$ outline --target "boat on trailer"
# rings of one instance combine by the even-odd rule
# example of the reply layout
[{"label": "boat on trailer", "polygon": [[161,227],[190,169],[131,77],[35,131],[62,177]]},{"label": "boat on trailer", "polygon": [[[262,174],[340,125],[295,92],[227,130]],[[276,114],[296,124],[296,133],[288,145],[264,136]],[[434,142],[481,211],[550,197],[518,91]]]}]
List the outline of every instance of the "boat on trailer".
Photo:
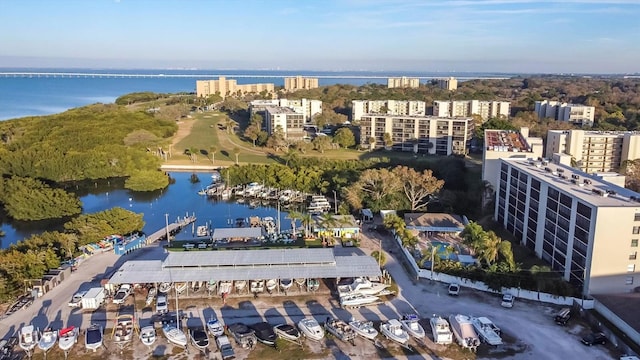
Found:
[{"label": "boat on trailer", "polygon": [[327,317],[327,319],[324,325],[326,331],[330,333],[340,340],[346,342],[348,342],[355,346],[354,340],[356,336],[355,332],[348,324],[341,320],[336,318]]},{"label": "boat on trailer", "polygon": [[391,319],[386,322],[382,322],[380,326],[380,331],[382,335],[389,339],[402,345],[406,345],[409,340],[409,336],[407,332],[403,328],[402,324],[396,319]]},{"label": "boat on trailer", "polygon": [[219,320],[214,316],[212,316],[207,322],[207,328],[210,333],[215,337],[217,337],[224,334],[224,327],[220,320]]},{"label": "boat on trailer", "polygon": [[407,314],[403,316],[400,322],[409,335],[418,339],[424,339],[426,335],[424,328],[420,325],[419,321],[420,319],[418,315],[414,314]]},{"label": "boat on trailer", "polygon": [[142,343],[147,346],[152,346],[155,341],[156,341],[157,337],[156,331],[154,326],[146,326],[146,327],[141,328],[139,337]]},{"label": "boat on trailer", "polygon": [[64,351],[69,350],[77,341],[79,333],[79,328],[72,326],[59,330],[58,335],[58,344],[60,349]]},{"label": "boat on trailer", "polygon": [[502,339],[500,335],[501,331],[491,320],[486,317],[472,317],[471,321],[480,339],[486,343],[493,346],[501,345],[503,343]]},{"label": "boat on trailer", "polygon": [[274,332],[277,336],[290,341],[298,341],[301,335],[299,330],[294,326],[290,324],[280,324],[273,327]]},{"label": "boat on trailer", "polygon": [[313,318],[304,318],[298,323],[298,327],[301,333],[306,337],[310,339],[315,341],[319,341],[323,339],[325,335],[324,331],[317,321]]},{"label": "boat on trailer", "polygon": [[288,278],[286,279],[281,279],[280,281],[280,285],[281,289],[285,291],[291,288],[293,284],[293,283],[292,279]]},{"label": "boat on trailer", "polygon": [[32,325],[28,325],[22,327],[20,331],[19,346],[24,350],[28,352],[29,351],[33,350],[39,341],[39,337],[40,333],[38,329]]},{"label": "boat on trailer", "polygon": [[38,348],[46,352],[47,351],[53,347],[56,343],[58,338],[58,333],[50,327],[44,330],[38,342]]},{"label": "boat on trailer", "polygon": [[453,343],[453,334],[450,328],[450,326],[446,319],[443,318],[434,314],[430,320],[430,323],[435,344],[440,344],[447,345]]},{"label": "boat on trailer", "polygon": [[205,351],[209,345],[209,338],[207,335],[207,333],[203,327],[197,327],[189,330],[191,341],[194,346],[201,351]]},{"label": "boat on trailer", "polygon": [[355,333],[367,339],[371,340],[375,340],[379,333],[374,327],[373,322],[369,321],[363,321],[353,320],[349,322],[349,326],[353,329]]},{"label": "boat on trailer", "polygon": [[470,317],[465,315],[459,314],[453,314],[449,316],[449,321],[451,325],[451,329],[457,341],[462,347],[475,351],[480,344],[480,339],[475,331],[471,321]]},{"label": "boat on trailer", "polygon": [[97,324],[92,324],[85,332],[85,348],[89,350],[93,350],[94,352],[103,345],[103,328]]}]

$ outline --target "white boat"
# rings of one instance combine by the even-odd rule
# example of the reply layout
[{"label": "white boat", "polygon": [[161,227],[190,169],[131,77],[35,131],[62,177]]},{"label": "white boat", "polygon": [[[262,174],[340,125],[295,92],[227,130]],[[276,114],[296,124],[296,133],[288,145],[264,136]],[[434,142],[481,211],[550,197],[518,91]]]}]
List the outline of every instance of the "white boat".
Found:
[{"label": "white boat", "polygon": [[490,345],[496,346],[502,344],[502,339],[500,335],[500,330],[491,320],[486,317],[472,317],[471,321],[480,339]]},{"label": "white boat", "polygon": [[103,345],[103,328],[96,324],[92,324],[85,332],[85,345],[86,349],[95,351]]},{"label": "white boat", "polygon": [[357,335],[355,332],[348,324],[341,320],[336,318],[327,317],[324,327],[326,331],[333,335],[340,340],[345,342],[349,342],[355,345],[354,340]]},{"label": "white boat", "polygon": [[451,325],[451,329],[457,341],[462,347],[475,351],[480,344],[480,341],[475,331],[471,321],[470,317],[465,315],[460,314],[452,315],[448,318]]},{"label": "white boat", "polygon": [[445,345],[453,343],[453,334],[451,330],[448,322],[443,318],[434,314],[430,320],[430,323],[435,344],[441,344]]},{"label": "white boat", "polygon": [[198,328],[193,328],[189,330],[191,341],[194,346],[198,349],[204,351],[208,348],[209,344],[209,339],[206,332],[204,328],[200,327],[196,327]]},{"label": "white boat", "polygon": [[157,293],[157,291],[155,287],[153,287],[149,289],[147,297],[145,303],[148,306],[152,304],[154,300]]},{"label": "white boat", "polygon": [[220,320],[219,320],[214,316],[212,316],[206,323],[208,331],[215,337],[217,337],[223,335],[225,330],[223,325]]},{"label": "white boat", "polygon": [[196,228],[196,236],[199,237],[204,237],[208,236],[209,232],[208,227],[205,225],[201,225]]},{"label": "white boat", "polygon": [[306,279],[304,278],[297,278],[294,280],[296,284],[300,287],[304,287],[306,283]]},{"label": "white boat", "polygon": [[376,338],[379,333],[373,326],[373,322],[369,321],[361,321],[353,320],[349,322],[349,326],[353,329],[355,333],[365,338],[372,340]]},{"label": "white boat", "polygon": [[371,282],[370,280],[362,278],[355,278],[351,284],[342,285],[338,286],[338,292],[341,294],[355,293],[359,293],[367,295],[376,295],[384,291],[389,285],[376,282]]},{"label": "white boat", "polygon": [[300,332],[295,326],[288,324],[280,324],[273,327],[275,334],[279,337],[292,341],[296,341],[301,337]]},{"label": "white boat", "polygon": [[131,315],[121,315],[116,318],[116,324],[113,331],[113,337],[114,343],[118,344],[123,345],[131,341],[133,337],[134,329],[134,317]]},{"label": "white boat", "polygon": [[250,292],[253,293],[259,293],[264,292],[264,280],[253,280],[251,281],[250,282]]},{"label": "white boat", "polygon": [[270,279],[266,281],[266,288],[269,293],[271,293],[278,285],[278,281],[275,279]]},{"label": "white boat", "polygon": [[218,293],[221,295],[230,293],[232,288],[232,282],[230,281],[221,281],[218,288]]},{"label": "white boat", "polygon": [[181,293],[185,291],[187,288],[187,282],[180,282],[175,284],[175,290],[177,293]]},{"label": "white boat", "polygon": [[64,351],[69,350],[77,341],[79,333],[79,329],[73,326],[71,326],[66,328],[59,330],[58,335],[58,344],[60,349]]},{"label": "white boat", "polygon": [[155,341],[157,337],[156,331],[154,327],[155,326],[146,326],[146,327],[141,328],[139,337],[142,343],[147,346],[152,346]]},{"label": "white boat", "polygon": [[380,325],[380,332],[387,338],[395,342],[405,345],[409,342],[409,336],[407,332],[403,328],[402,324],[396,319],[391,319],[386,322],[382,322]]},{"label": "white boat", "polygon": [[377,296],[361,294],[362,293],[353,293],[340,297],[340,303],[342,307],[355,307],[367,305],[379,302],[379,299]]},{"label": "white boat", "polygon": [[57,331],[54,330],[50,328],[46,328],[43,332],[38,342],[38,348],[46,352],[50,349],[55,345],[57,341],[58,335]]},{"label": "white boat", "polygon": [[234,283],[235,288],[237,292],[241,291],[246,288],[247,282],[246,280],[236,280]]},{"label": "white boat", "polygon": [[314,278],[309,278],[307,281],[307,287],[308,291],[310,291],[314,292],[318,290],[320,285],[320,283],[318,279]]},{"label": "white boat", "polygon": [[284,190],[281,194],[279,198],[279,201],[282,202],[289,202],[291,198],[293,195],[293,191],[291,190]]},{"label": "white boat", "polygon": [[214,291],[217,286],[217,281],[211,280],[206,283],[207,290],[210,292]]},{"label": "white boat", "polygon": [[414,314],[407,314],[403,316],[400,322],[409,335],[414,337],[417,339],[422,339],[426,336],[424,328],[420,324],[418,315]]},{"label": "white boat", "polygon": [[292,279],[281,279],[280,282],[280,287],[285,291],[289,289],[293,284],[293,283]]},{"label": "white boat", "polygon": [[325,332],[315,319],[311,318],[304,318],[298,323],[298,327],[301,333],[306,337],[310,339],[315,341],[319,341],[323,339],[325,335]]},{"label": "white boat", "polygon": [[33,350],[38,343],[39,339],[39,334],[40,336],[39,330],[32,325],[22,326],[20,333],[19,345],[23,350],[28,351]]},{"label": "white boat", "polygon": [[183,347],[187,346],[187,337],[183,331],[175,326],[173,323],[168,323],[163,326],[162,330],[164,335],[170,343]]},{"label": "white boat", "polygon": [[159,287],[159,292],[163,293],[167,293],[171,290],[172,286],[172,284],[168,282],[164,282],[166,283],[161,283]]}]

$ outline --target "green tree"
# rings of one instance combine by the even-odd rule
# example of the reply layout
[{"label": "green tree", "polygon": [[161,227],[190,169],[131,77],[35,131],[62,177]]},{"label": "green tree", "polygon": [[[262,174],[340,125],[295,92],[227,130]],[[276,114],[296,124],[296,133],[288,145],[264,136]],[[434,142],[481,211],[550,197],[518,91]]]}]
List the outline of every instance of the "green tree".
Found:
[{"label": "green tree", "polygon": [[386,255],[385,253],[378,250],[373,250],[375,251],[372,251],[371,255],[378,263],[380,267],[383,267],[386,263],[387,260]]},{"label": "green tree", "polygon": [[237,166],[239,163],[239,155],[241,151],[240,148],[236,147],[233,148],[233,153],[235,156],[235,162]]},{"label": "green tree", "polygon": [[356,142],[355,141],[355,137],[353,133],[349,128],[344,127],[339,129],[338,129],[333,139],[333,142],[338,144],[342,147],[344,148],[348,148],[354,146]]},{"label": "green tree", "polygon": [[39,180],[14,176],[4,181],[3,192],[0,196],[0,201],[4,204],[4,208],[9,216],[17,220],[38,220],[59,218],[76,215],[81,212],[81,203],[76,195],[68,193],[61,189],[53,189]]},{"label": "green tree", "polygon": [[375,147],[375,143],[376,145],[377,141],[375,137],[369,137],[368,140],[369,145],[371,150],[373,150]]},{"label": "green tree", "polygon": [[210,146],[209,151],[212,157],[212,164],[215,164],[215,155],[218,150],[219,150],[217,146]]},{"label": "green tree", "polygon": [[312,143],[314,147],[314,149],[322,153],[331,147],[331,141],[329,137],[327,136],[317,136],[317,137],[313,139]]},{"label": "green tree", "polygon": [[391,171],[397,177],[401,184],[403,192],[409,202],[410,202],[412,211],[426,209],[430,198],[436,193],[440,191],[444,185],[444,181],[434,177],[431,170],[425,170],[421,173],[411,168],[404,166],[398,166]]},{"label": "green tree", "polygon": [[383,138],[384,144],[386,148],[390,148],[391,147],[393,143],[392,138],[390,133],[386,133],[386,131],[383,136]]},{"label": "green tree", "polygon": [[466,225],[464,229],[460,235],[463,239],[463,243],[471,248],[475,254],[480,254],[482,250],[483,245],[487,236],[487,234],[484,230],[478,223],[472,221]]},{"label": "green tree", "polygon": [[135,191],[153,191],[159,189],[166,188],[169,184],[169,179],[167,175],[160,171],[156,170],[141,170],[133,173],[129,178],[125,180],[125,188]]}]

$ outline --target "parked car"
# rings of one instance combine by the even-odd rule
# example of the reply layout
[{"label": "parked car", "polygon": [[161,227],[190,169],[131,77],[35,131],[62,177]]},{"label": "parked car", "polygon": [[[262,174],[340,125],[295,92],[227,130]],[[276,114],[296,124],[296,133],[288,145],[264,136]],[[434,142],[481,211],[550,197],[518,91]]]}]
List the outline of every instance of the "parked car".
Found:
[{"label": "parked car", "polygon": [[87,291],[80,291],[73,295],[71,300],[68,304],[68,306],[74,308],[83,306],[82,305],[82,298],[86,295]]},{"label": "parked car", "polygon": [[129,284],[123,284],[116,293],[113,299],[113,304],[121,304],[125,303],[127,297],[130,295],[131,287]]},{"label": "parked car", "polygon": [[606,344],[607,340],[607,339],[604,333],[600,332],[594,332],[587,335],[581,339],[582,343],[588,346],[591,346],[595,344],[602,344],[602,345]]},{"label": "parked car", "polygon": [[457,296],[459,295],[460,287],[457,283],[451,283],[448,288],[448,295],[453,296]]},{"label": "parked car", "polygon": [[555,315],[554,320],[558,325],[562,325],[562,326],[566,325],[569,320],[571,316],[571,308],[563,308]]},{"label": "parked car", "polygon": [[167,297],[165,294],[160,294],[157,296],[156,305],[156,312],[160,314],[165,313],[168,311]]},{"label": "parked car", "polygon": [[503,307],[508,308],[512,308],[514,304],[515,297],[511,294],[504,294],[502,298],[501,305]]}]

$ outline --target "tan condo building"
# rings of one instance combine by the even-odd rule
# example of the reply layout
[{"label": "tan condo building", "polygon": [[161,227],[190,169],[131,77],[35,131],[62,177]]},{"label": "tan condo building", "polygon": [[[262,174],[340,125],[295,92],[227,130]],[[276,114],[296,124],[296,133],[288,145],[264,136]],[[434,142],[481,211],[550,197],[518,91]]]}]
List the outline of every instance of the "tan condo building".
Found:
[{"label": "tan condo building", "polygon": [[625,161],[640,158],[640,133],[634,132],[616,132],[573,130],[548,130],[545,157],[552,159],[556,154],[564,154],[570,157],[580,169],[588,173],[613,172],[618,172]]},{"label": "tan condo building", "polygon": [[510,115],[510,102],[504,101],[492,101],[470,100],[452,101],[446,100],[436,100],[433,104],[433,115],[440,117],[468,117],[474,115],[479,115],[483,120],[487,120],[491,118],[508,118]]},{"label": "tan condo building", "polygon": [[401,115],[426,115],[426,104],[424,101],[402,100],[352,100],[352,121],[359,121],[364,114],[378,114]]},{"label": "tan condo building", "polygon": [[388,88],[418,88],[419,86],[419,78],[414,78],[404,77],[400,77],[388,78]]},{"label": "tan condo building", "polygon": [[568,122],[583,126],[592,126],[594,122],[595,110],[594,106],[588,106],[577,104],[564,103],[557,101],[544,100],[544,101],[535,101],[535,111],[539,119],[551,118],[555,120]]},{"label": "tan condo building", "polygon": [[[369,149],[385,148],[385,134],[391,137],[390,149],[402,151],[410,151],[415,153],[445,155],[457,154],[462,155],[467,153],[473,133],[473,118],[439,118],[431,116],[411,116],[366,114],[360,119],[361,146]],[[369,142],[371,138],[375,140],[374,144]]]},{"label": "tan condo building", "polygon": [[517,238],[525,246],[535,252],[537,256],[548,262],[554,271],[581,290],[583,295],[633,292],[639,289],[640,281],[640,261],[638,257],[640,238],[640,194],[605,181],[576,169],[563,165],[551,164],[545,161],[513,159],[501,159],[500,179],[496,194],[495,219]]},{"label": "tan condo building", "polygon": [[269,135],[272,135],[278,128],[281,129],[286,139],[302,139],[305,135],[304,126],[305,124],[304,115],[296,112],[287,107],[266,106],[264,114],[265,114],[264,119],[267,131]]},{"label": "tan condo building", "polygon": [[298,76],[294,77],[290,77],[284,78],[284,91],[293,91],[305,89],[314,89],[319,87],[318,82],[318,78],[313,78]]},{"label": "tan condo building", "polygon": [[450,77],[448,78],[442,79],[438,79],[438,86],[439,88],[451,91],[456,90],[458,86],[458,82],[456,78],[454,77]]},{"label": "tan condo building", "polygon": [[230,95],[242,95],[250,93],[260,93],[264,91],[269,94],[273,94],[275,90],[275,87],[273,83],[263,83],[238,85],[237,80],[233,79],[228,80],[224,77],[219,77],[219,80],[196,80],[196,91],[197,97],[205,97],[216,94],[220,95],[223,98]]}]

